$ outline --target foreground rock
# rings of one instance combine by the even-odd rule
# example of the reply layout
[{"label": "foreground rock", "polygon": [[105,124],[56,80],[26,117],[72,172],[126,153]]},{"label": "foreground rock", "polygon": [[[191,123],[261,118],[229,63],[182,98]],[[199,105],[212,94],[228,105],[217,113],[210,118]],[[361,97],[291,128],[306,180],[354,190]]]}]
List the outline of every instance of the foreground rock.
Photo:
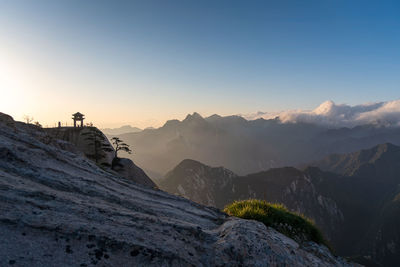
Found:
[{"label": "foreground rock", "polygon": [[258,222],[229,217],[215,209],[203,206],[173,195],[141,185],[106,172],[71,147],[66,142],[47,138],[45,133],[32,126],[7,120],[5,116],[0,113],[0,266],[149,266],[336,266],[346,266],[351,265],[342,259],[332,256],[326,248],[312,243],[301,246],[289,238]]},{"label": "foreground rock", "polygon": [[132,160],[125,158],[116,158],[115,161],[114,165],[113,170],[123,177],[127,178],[137,183],[144,185],[153,187],[157,187],[153,181],[149,178],[143,170],[134,164]]}]

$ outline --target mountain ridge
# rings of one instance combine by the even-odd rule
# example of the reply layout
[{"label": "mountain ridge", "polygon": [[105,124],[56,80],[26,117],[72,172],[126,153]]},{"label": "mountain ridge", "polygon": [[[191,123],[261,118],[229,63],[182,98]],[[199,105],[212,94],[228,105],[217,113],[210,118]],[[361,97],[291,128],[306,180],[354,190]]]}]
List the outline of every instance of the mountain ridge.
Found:
[{"label": "mountain ridge", "polygon": [[287,166],[297,166],[315,161],[334,153],[344,153],[353,152],[379,144],[389,142],[400,146],[400,127],[379,127],[371,125],[335,129],[310,123],[282,123],[276,119],[266,120],[262,119],[249,121],[237,116],[229,116],[225,117],[213,115],[207,118],[201,117],[198,113],[190,114],[182,121],[176,120],[167,121],[162,127],[137,133],[125,134],[118,136],[138,152],[133,159],[145,169],[155,173],[158,179],[186,158],[197,160],[211,166],[223,166],[240,175],[256,172],[271,168]]},{"label": "mountain ridge", "polygon": [[141,132],[143,130],[137,127],[133,127],[130,125],[123,125],[123,126],[116,128],[106,128],[100,129],[104,134],[109,135],[119,135],[129,133]]},{"label": "mountain ridge", "polygon": [[[356,175],[356,172],[363,172],[359,169],[369,164],[374,164],[383,157],[389,156],[395,158],[400,158],[400,147],[395,145],[391,143],[383,143],[385,144],[380,144],[369,149],[363,149],[359,151],[351,153],[343,154],[333,154],[319,161],[310,164],[318,167],[324,170],[351,176]],[[354,169],[348,169],[350,165]],[[393,164],[397,164],[394,161]]]}]

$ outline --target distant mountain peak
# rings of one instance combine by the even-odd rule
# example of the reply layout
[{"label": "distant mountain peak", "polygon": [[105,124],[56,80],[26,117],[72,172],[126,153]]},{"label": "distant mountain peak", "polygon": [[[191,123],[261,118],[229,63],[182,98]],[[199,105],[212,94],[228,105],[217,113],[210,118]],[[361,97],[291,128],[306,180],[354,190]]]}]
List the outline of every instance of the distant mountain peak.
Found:
[{"label": "distant mountain peak", "polygon": [[188,114],[184,120],[184,121],[191,120],[202,120],[204,119],[199,113],[195,112],[192,114]]},{"label": "distant mountain peak", "polygon": [[398,150],[400,147],[393,144],[389,142],[385,142],[387,143],[380,144],[375,147],[382,147],[386,149],[387,150],[394,149]]},{"label": "distant mountain peak", "polygon": [[223,117],[217,114],[214,114],[206,118],[205,119],[209,121],[215,121],[223,118]]},{"label": "distant mountain peak", "polygon": [[195,123],[201,123],[206,121],[199,113],[195,112],[192,114],[188,114],[184,120],[181,122],[188,123],[186,122]]},{"label": "distant mountain peak", "polygon": [[170,120],[166,121],[166,122],[163,127],[175,126],[180,123],[180,121],[176,119],[174,119]]},{"label": "distant mountain peak", "polygon": [[124,125],[118,128],[107,128],[101,129],[102,132],[108,135],[119,135],[129,133],[135,133],[140,132],[143,130],[137,127],[134,127],[130,125]]},{"label": "distant mountain peak", "polygon": [[190,159],[185,159],[181,161],[172,171],[182,168],[188,169],[186,168],[197,169],[202,168],[215,169],[219,169],[224,170],[228,172],[232,173],[232,175],[237,176],[233,172],[221,166],[219,167],[212,167],[201,162],[196,160]]},{"label": "distant mountain peak", "polygon": [[206,165],[198,161],[191,159],[185,159],[181,161],[175,168],[187,167],[188,166],[197,166],[201,167],[206,166]]}]

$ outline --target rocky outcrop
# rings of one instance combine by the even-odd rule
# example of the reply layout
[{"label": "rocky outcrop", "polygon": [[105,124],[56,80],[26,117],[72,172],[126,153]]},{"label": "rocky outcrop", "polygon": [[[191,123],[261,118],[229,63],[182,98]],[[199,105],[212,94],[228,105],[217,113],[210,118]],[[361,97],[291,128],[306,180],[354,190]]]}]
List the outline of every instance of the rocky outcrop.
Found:
[{"label": "rocky outcrop", "polygon": [[[102,168],[108,171],[121,176],[125,178],[144,185],[153,187],[157,187],[155,183],[148,177],[144,171],[134,164],[132,160],[123,158],[114,159],[115,151],[113,147],[105,135],[101,131],[94,127],[60,127],[58,128],[47,128],[43,130],[55,139],[61,139],[65,141],[70,142],[89,159],[90,159],[103,167]],[[95,142],[97,146],[96,151],[94,146]]]},{"label": "rocky outcrop", "polygon": [[0,112],[0,122],[6,125],[7,126],[11,127],[14,126],[14,121],[12,117],[10,115],[6,114]]},{"label": "rocky outcrop", "polygon": [[311,243],[300,245],[291,239],[260,223],[231,217],[213,208],[203,206],[182,198],[138,184],[105,171],[82,155],[63,148],[64,141],[53,139],[49,142],[43,139],[44,133],[21,123],[16,123],[12,128],[3,121],[0,122],[0,266],[178,266],[348,266],[352,264],[332,255],[325,247]]},{"label": "rocky outcrop", "polygon": [[[45,128],[44,130],[50,135],[55,138],[70,142],[73,144],[90,159],[96,161],[97,156],[97,163],[101,165],[107,166],[111,166],[112,161],[114,157],[114,150],[111,144],[103,133],[95,127],[60,127],[58,128]],[[95,152],[94,142],[92,135],[96,135],[97,140],[96,141],[100,143],[97,145],[98,151],[96,151],[98,155],[94,156]],[[104,149],[105,147],[110,149]]]}]

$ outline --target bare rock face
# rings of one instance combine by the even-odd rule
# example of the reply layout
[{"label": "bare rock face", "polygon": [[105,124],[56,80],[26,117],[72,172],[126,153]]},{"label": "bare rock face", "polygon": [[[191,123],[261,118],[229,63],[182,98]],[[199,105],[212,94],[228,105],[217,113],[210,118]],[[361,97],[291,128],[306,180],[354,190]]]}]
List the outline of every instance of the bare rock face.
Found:
[{"label": "bare rock face", "polygon": [[140,184],[153,187],[157,187],[155,183],[149,178],[143,170],[134,164],[132,160],[125,158],[118,158],[114,160],[113,165],[113,170],[117,172],[120,175],[124,177]]},{"label": "bare rock face", "polygon": [[200,205],[180,197],[147,187],[111,174],[103,170],[80,153],[64,147],[65,142],[54,140],[46,141],[42,132],[17,122],[12,130],[5,121],[0,122],[0,266],[185,266],[351,266],[352,264],[332,255],[326,248],[312,243],[308,246],[300,245],[291,239],[258,222],[229,217],[216,209]]},{"label": "bare rock face", "polygon": [[7,114],[1,113],[0,111],[0,122],[1,122],[9,126],[10,126],[14,125],[14,121],[12,117]]},{"label": "bare rock face", "polygon": [[222,167],[211,167],[194,160],[185,159],[171,171],[167,173],[165,179],[161,180],[159,183],[160,188],[170,193],[180,195],[198,203],[223,209],[228,204],[232,202],[235,198],[232,197],[234,190],[234,178],[238,177],[236,174]]},{"label": "bare rock face", "polygon": [[[101,131],[94,127],[61,127],[57,128],[49,128],[43,129],[48,133],[55,138],[64,140],[73,144],[90,159],[96,161],[94,154],[95,153],[94,149],[93,140],[91,140],[92,134],[96,134],[98,141],[102,144],[98,149],[97,163],[101,165],[107,166],[111,166],[112,161],[114,157],[114,150],[112,146],[105,135]],[[105,146],[109,148],[107,151],[102,148]]]},{"label": "bare rock face", "polygon": [[[49,135],[57,139],[61,139],[65,141],[70,142],[89,159],[90,159],[109,171],[119,175],[125,178],[144,185],[153,187],[157,187],[155,183],[148,177],[144,171],[134,164],[132,160],[123,158],[114,159],[115,151],[108,139],[101,131],[94,127],[61,127],[59,128],[50,128],[44,129]],[[100,144],[97,149],[97,157],[94,152],[93,138],[94,133]],[[111,171],[111,166],[115,167]]]}]

